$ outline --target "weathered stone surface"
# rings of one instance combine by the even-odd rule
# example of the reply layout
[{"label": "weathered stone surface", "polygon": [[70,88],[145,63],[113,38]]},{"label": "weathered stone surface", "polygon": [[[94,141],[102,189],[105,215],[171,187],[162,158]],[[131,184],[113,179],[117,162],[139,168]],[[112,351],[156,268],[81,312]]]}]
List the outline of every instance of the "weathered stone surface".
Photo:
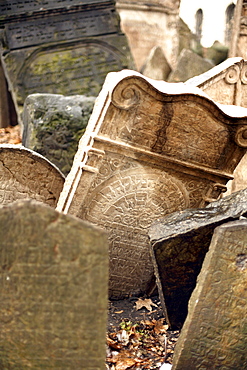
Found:
[{"label": "weathered stone surface", "polygon": [[[126,37],[120,30],[119,18],[115,8],[114,0],[64,1],[49,1],[47,5],[35,4],[23,0],[17,1],[11,0],[8,9],[4,4],[0,19],[0,26],[3,31],[0,36],[1,52],[0,52],[6,77],[17,108],[21,109],[27,96],[36,93],[51,93],[67,95],[77,95],[97,96],[101,88],[107,73],[133,67]],[[21,123],[21,114],[18,119]]]},{"label": "weathered stone surface", "polygon": [[62,95],[52,94],[32,94],[25,100],[23,118],[23,122],[24,128],[22,138],[22,144],[27,147],[43,155],[53,163],[66,175],[67,175],[72,165],[73,159],[77,149],[79,140],[84,132],[89,119],[92,112],[95,99],[94,97],[88,97],[79,95],[66,97]]},{"label": "weathered stone surface", "polygon": [[191,297],[189,304],[189,312],[175,350],[172,369],[176,370],[193,369],[247,369],[247,363],[246,349],[247,343],[247,292],[246,288],[247,274],[247,220],[242,220],[225,224],[216,229],[208,252],[204,261],[197,285]]},{"label": "weathered stone surface", "polygon": [[247,1],[245,0],[238,0],[236,6],[234,13],[233,25],[232,34],[229,51],[229,55],[230,57],[234,57],[238,56],[247,59],[246,45],[247,39]]},{"label": "weathered stone surface", "polygon": [[175,66],[177,61],[179,45],[178,23],[179,21],[179,8],[180,0],[176,1],[170,0],[150,0],[147,2],[144,0],[137,0],[133,2],[132,0],[117,0],[116,4],[121,20],[121,28],[127,37],[137,70],[140,72],[151,51],[156,46],[161,48],[169,64],[173,69]]},{"label": "weathered stone surface", "polygon": [[[186,85],[195,86],[200,88],[216,101],[223,104],[237,105],[247,107],[247,61],[244,61],[241,57],[229,58],[229,59],[208,71],[185,82]],[[234,180],[229,182],[227,185],[228,190],[226,194],[229,194],[237,190],[244,189],[247,185],[247,174],[245,168],[245,163],[247,162],[247,158],[245,155],[234,172]]]},{"label": "weathered stone surface", "polygon": [[149,230],[149,236],[151,241],[152,251],[152,257],[155,268],[155,274],[161,300],[162,306],[171,327],[176,328],[181,328],[187,315],[188,309],[188,302],[192,292],[196,285],[196,280],[209,247],[214,230],[218,226],[224,223],[237,219],[242,215],[247,215],[247,189],[235,193],[218,201],[213,202],[203,209],[187,210],[176,212],[154,223]]},{"label": "weathered stone surface", "polygon": [[229,58],[220,64],[216,66],[208,71],[198,76],[193,77],[185,82],[186,85],[194,86],[198,87],[208,94],[211,98],[219,103],[233,105],[231,104],[247,107],[247,80],[246,76],[247,72],[247,62],[238,56],[234,58]]},{"label": "weathered stone surface", "polygon": [[169,76],[168,81],[171,82],[183,82],[194,76],[198,75],[210,69],[214,66],[211,62],[206,60],[197,54],[190,50],[184,49],[180,54],[178,59],[176,68],[175,68]]},{"label": "weathered stone surface", "polygon": [[238,162],[245,152],[244,148],[238,146],[238,141],[244,131],[244,126],[247,122],[246,109],[238,107],[219,107],[198,89],[188,89],[182,84],[171,84],[161,81],[149,80],[133,70],[109,74],[95,107],[85,133],[79,144],[79,148],[59,200],[57,209],[66,213],[70,213],[105,228],[109,232],[110,252],[110,296],[119,297],[146,292],[153,277],[153,271],[150,255],[147,229],[154,220],[174,211],[192,207],[203,206],[220,195]]},{"label": "weathered stone surface", "polygon": [[51,206],[51,207],[55,207],[64,183],[64,177],[57,167],[56,167],[44,157],[24,147],[20,147],[15,145],[2,144],[0,147],[0,204],[7,204],[19,199],[35,199]]},{"label": "weathered stone surface", "polygon": [[149,56],[144,66],[141,71],[142,74],[147,77],[157,80],[166,80],[171,72],[171,68],[161,48],[159,47],[154,47],[151,51]]},{"label": "weathered stone surface", "polygon": [[51,208],[34,201],[20,201],[13,204],[0,208],[1,291],[1,302],[0,315],[1,327],[0,340],[1,352],[0,365],[1,369],[68,369],[101,370],[105,369],[105,337],[107,313],[108,252],[107,247],[107,238],[103,231],[72,217],[60,214]]}]

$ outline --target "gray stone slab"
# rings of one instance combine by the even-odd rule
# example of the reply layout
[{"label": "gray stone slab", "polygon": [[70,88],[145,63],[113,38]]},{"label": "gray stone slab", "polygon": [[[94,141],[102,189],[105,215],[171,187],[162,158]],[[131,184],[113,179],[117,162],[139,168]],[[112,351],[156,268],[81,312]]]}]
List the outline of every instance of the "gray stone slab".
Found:
[{"label": "gray stone slab", "polygon": [[34,94],[28,96],[24,103],[23,122],[23,127],[22,144],[26,147],[35,151],[43,155],[59,168],[66,176],[72,165],[75,154],[77,150],[79,140],[84,132],[93,109],[95,97],[88,97],[80,95],[72,96],[66,96],[55,94]]},{"label": "gray stone slab", "polygon": [[247,220],[242,220],[224,224],[216,229],[208,252],[205,258],[198,280],[197,285],[191,297],[189,304],[189,312],[175,349],[172,370],[196,369],[225,369],[247,369],[247,357],[246,353],[247,343],[247,291],[246,287],[247,279]]},{"label": "gray stone slab", "polygon": [[[8,9],[2,4],[3,13],[0,17],[0,25],[1,29],[0,38],[1,49],[0,53],[5,75],[18,115],[19,124],[23,121],[21,114],[24,102],[28,95],[38,93],[50,93],[66,95],[76,95],[97,96],[108,72],[120,70],[124,68],[132,68],[133,64],[126,37],[121,31],[119,17],[115,8],[115,2],[111,0],[93,1],[49,1],[34,2],[33,1],[11,1]],[[7,12],[12,12],[11,17]]]},{"label": "gray stone slab", "polygon": [[105,338],[107,315],[108,259],[107,239],[104,232],[89,224],[75,218],[61,214],[47,206],[33,201],[21,201],[0,208],[0,243],[1,283],[0,292],[1,296],[0,319],[1,324],[0,341],[1,354],[0,363],[0,369],[64,369],[105,370]]},{"label": "gray stone slab", "polygon": [[218,226],[224,223],[238,218],[242,215],[247,215],[247,189],[235,193],[216,202],[211,203],[205,209],[186,210],[169,215],[154,223],[149,230],[149,235],[152,247],[152,257],[155,268],[155,273],[162,305],[168,321],[171,327],[176,328],[181,328],[188,313],[188,302],[192,292],[196,285],[196,280],[209,247],[214,230]]},{"label": "gray stone slab", "polygon": [[[72,214],[100,226],[109,232],[110,250],[110,269],[109,292],[112,297],[121,297],[145,293],[149,290],[150,283],[153,279],[153,268],[150,255],[148,235],[148,229],[154,220],[172,212],[183,209],[204,206],[221,194],[236,165],[246,151],[247,142],[242,139],[247,122],[247,109],[239,107],[218,106],[199,89],[190,89],[182,84],[174,84],[149,79],[134,71],[125,70],[117,73],[110,73],[97,100],[85,133],[80,141],[71,171],[68,175],[57,206],[58,211]],[[243,145],[239,145],[239,137]]]},{"label": "gray stone slab", "polygon": [[43,156],[31,150],[21,146],[6,144],[2,144],[0,147],[0,204],[4,205],[19,199],[34,199],[47,204],[52,207],[55,207],[63,187],[64,183],[64,176],[55,165],[54,165]]},{"label": "gray stone slab", "polygon": [[210,69],[214,66],[211,62],[206,60],[197,54],[192,51],[187,49],[183,49],[180,54],[177,63],[176,69],[173,70],[168,79],[169,82],[183,82],[194,76],[198,75]]}]

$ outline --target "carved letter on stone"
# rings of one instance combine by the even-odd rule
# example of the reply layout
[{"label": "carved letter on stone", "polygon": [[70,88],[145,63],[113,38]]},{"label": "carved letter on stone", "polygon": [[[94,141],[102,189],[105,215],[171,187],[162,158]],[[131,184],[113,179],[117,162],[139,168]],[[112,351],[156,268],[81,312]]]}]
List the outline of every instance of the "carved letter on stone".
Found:
[{"label": "carved letter on stone", "polygon": [[246,150],[238,146],[234,139],[238,126],[245,127],[247,112],[244,108],[218,106],[197,88],[189,88],[181,84],[172,84],[152,80],[132,71],[123,71],[116,73],[110,73],[98,98],[86,131],[80,142],[78,151],[58,203],[58,210],[75,215],[100,226],[108,231],[110,244],[110,297],[121,297],[146,292],[152,279],[153,271],[149,251],[147,229],[154,220],[174,211],[192,207],[203,206],[220,195],[227,181],[232,178],[232,172]]},{"label": "carved letter on stone", "polygon": [[246,349],[247,343],[247,291],[246,287],[247,275],[247,224],[246,219],[225,224],[216,229],[208,252],[205,258],[197,284],[189,303],[189,312],[176,347],[172,369],[176,370],[193,369],[247,369]]},{"label": "carved letter on stone", "polygon": [[43,156],[31,150],[24,147],[19,147],[15,145],[4,144],[0,146],[0,204],[4,205],[20,199],[35,199],[48,205],[55,208],[64,183],[64,177],[57,167],[55,166]]}]

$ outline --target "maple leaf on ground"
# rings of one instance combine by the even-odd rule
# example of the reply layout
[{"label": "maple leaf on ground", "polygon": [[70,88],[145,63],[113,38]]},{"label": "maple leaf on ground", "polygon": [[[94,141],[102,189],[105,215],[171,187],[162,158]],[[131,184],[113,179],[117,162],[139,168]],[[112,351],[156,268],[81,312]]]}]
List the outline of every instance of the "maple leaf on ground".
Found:
[{"label": "maple leaf on ground", "polygon": [[139,310],[144,307],[150,312],[152,311],[152,306],[159,307],[154,303],[153,303],[151,299],[145,299],[137,298],[139,299],[135,302],[136,308],[136,310]]}]

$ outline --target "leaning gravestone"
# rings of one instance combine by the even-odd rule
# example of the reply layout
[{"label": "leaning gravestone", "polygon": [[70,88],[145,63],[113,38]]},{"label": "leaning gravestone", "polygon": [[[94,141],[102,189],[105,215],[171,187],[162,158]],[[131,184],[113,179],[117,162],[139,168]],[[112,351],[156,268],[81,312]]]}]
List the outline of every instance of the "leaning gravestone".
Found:
[{"label": "leaning gravestone", "polygon": [[[34,93],[51,93],[67,95],[78,95],[97,96],[101,88],[107,73],[111,71],[116,71],[126,68],[132,68],[132,60],[125,35],[121,32],[119,17],[115,8],[115,2],[111,0],[56,0],[52,1],[48,0],[33,1],[25,0],[8,0],[0,3],[0,43],[1,47],[0,54],[5,75],[8,81],[8,86],[17,107],[22,108],[26,97]],[[21,115],[19,119],[21,123]]]},{"label": "leaning gravestone", "polygon": [[171,82],[178,82],[182,81],[183,82],[190,78],[194,76],[202,73],[210,69],[214,66],[212,62],[206,60],[194,52],[190,50],[186,49],[183,49],[180,54],[177,63],[176,69],[173,70],[169,76],[168,81]]},{"label": "leaning gravestone", "polygon": [[95,97],[88,97],[80,95],[72,96],[66,96],[54,94],[32,94],[27,97],[24,104],[23,121],[24,128],[22,138],[22,144],[27,147],[43,155],[59,168],[66,176],[72,165],[74,156],[77,150],[79,140],[84,132],[93,109]]},{"label": "leaning gravestone", "polygon": [[227,181],[232,178],[232,172],[246,150],[238,144],[247,128],[247,110],[239,107],[219,107],[198,89],[189,89],[182,84],[172,84],[148,79],[133,70],[109,74],[97,101],[86,131],[79,144],[79,148],[59,200],[57,210],[69,213],[100,226],[108,231],[110,247],[110,297],[120,297],[146,292],[153,277],[153,268],[151,263],[147,230],[154,220],[172,212],[190,207],[203,206],[220,195]]},{"label": "leaning gravestone", "polygon": [[151,50],[151,51],[143,67],[142,68],[141,72],[144,76],[157,80],[167,80],[168,77],[172,70],[167,60],[161,47],[157,46]]},{"label": "leaning gravestone", "polygon": [[208,252],[205,258],[197,284],[189,303],[189,312],[175,350],[172,370],[192,369],[222,369],[226,370],[235,369],[247,369],[246,349],[247,345],[247,291],[246,287],[247,277],[247,220],[242,220],[225,224],[216,229]]},{"label": "leaning gravestone", "polygon": [[152,258],[155,268],[156,279],[162,306],[170,327],[175,328],[181,328],[188,313],[188,302],[192,292],[196,285],[196,280],[209,247],[214,230],[218,226],[226,222],[238,219],[242,215],[247,216],[247,189],[246,189],[209,204],[205,209],[186,210],[168,215],[162,220],[156,221],[150,228],[149,233],[152,249]]},{"label": "leaning gravestone", "polygon": [[56,208],[57,201],[64,184],[64,176],[54,165],[41,155],[24,147],[7,144],[2,144],[0,147],[0,204],[4,205],[20,199],[28,199],[32,198],[47,204],[52,207]]},{"label": "leaning gravestone", "polygon": [[107,239],[103,231],[96,228],[75,218],[61,214],[49,207],[34,201],[21,201],[0,208],[0,216],[1,296],[0,318],[1,322],[0,343],[1,350],[0,369],[59,369],[70,370],[74,369],[95,370],[103,370],[105,366],[105,337],[107,313],[108,252],[107,247]]}]

